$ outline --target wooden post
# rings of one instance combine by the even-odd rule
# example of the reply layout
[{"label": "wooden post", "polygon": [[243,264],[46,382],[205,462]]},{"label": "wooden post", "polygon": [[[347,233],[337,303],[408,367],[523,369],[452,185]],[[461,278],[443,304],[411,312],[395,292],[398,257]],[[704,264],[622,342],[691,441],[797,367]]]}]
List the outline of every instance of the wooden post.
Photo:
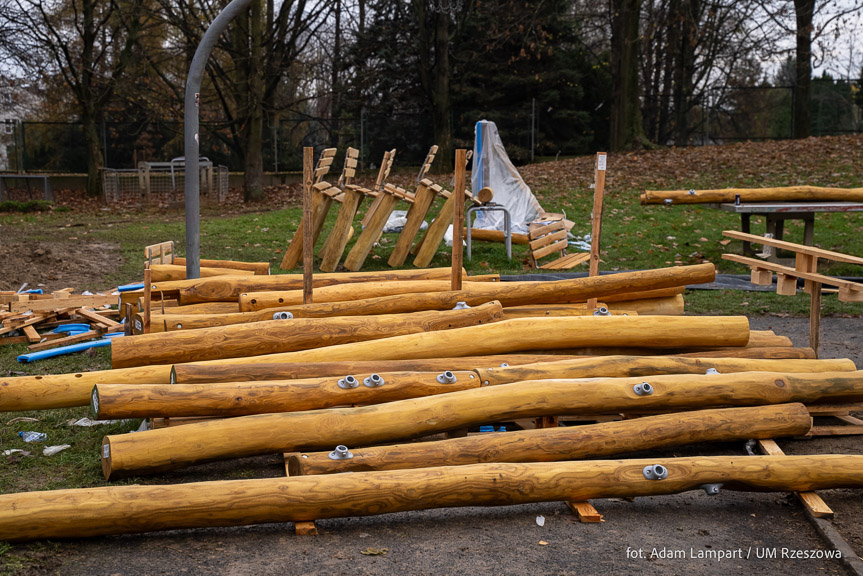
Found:
[{"label": "wooden post", "polygon": [[452,290],[462,290],[462,271],[463,253],[462,238],[464,218],[464,200],[463,196],[465,183],[466,149],[457,149],[455,160],[455,182],[452,194],[456,199],[453,212],[452,255]]},{"label": "wooden post", "polygon": [[132,303],[126,303],[124,307],[124,312],[126,321],[124,325],[124,335],[128,336],[132,335],[133,331],[132,327],[133,313]]},{"label": "wooden post", "polygon": [[813,350],[817,359],[820,355],[819,353],[820,339],[821,302],[822,284],[816,282],[811,282],[810,305],[810,346]]},{"label": "wooden post", "polygon": [[[592,222],[591,243],[591,252],[589,264],[589,276],[596,276],[599,274],[600,246],[601,224],[606,170],[606,153],[600,151],[596,157],[594,199],[594,204],[591,218]],[[596,308],[597,298],[592,298],[587,301],[588,310],[592,310]]]},{"label": "wooden post", "polygon": [[305,147],[303,153],[303,276],[303,304],[312,304],[313,254],[314,232],[312,223],[313,215],[312,183],[313,173],[313,148]]},{"label": "wooden post", "polygon": [[144,271],[144,300],[143,323],[143,333],[150,333],[151,302],[152,286],[151,280],[152,276],[151,277],[152,272],[148,265]]}]

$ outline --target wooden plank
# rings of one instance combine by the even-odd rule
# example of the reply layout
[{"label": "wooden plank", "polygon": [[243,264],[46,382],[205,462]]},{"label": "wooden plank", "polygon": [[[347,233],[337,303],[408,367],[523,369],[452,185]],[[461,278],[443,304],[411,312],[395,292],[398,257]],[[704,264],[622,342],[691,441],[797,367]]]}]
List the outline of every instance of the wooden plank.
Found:
[{"label": "wooden plank", "polygon": [[360,204],[365,197],[361,189],[346,187],[344,194],[334,226],[320,254],[322,259],[320,267],[321,271],[330,272],[335,271],[351,235],[352,225]]},{"label": "wooden plank", "polygon": [[23,331],[28,342],[39,342],[41,338],[37,331],[32,325],[28,325],[23,328]]},{"label": "wooden plank", "polygon": [[[462,273],[463,251],[462,237],[464,216],[464,202],[456,202],[453,212],[452,263],[451,290],[461,290],[462,286]],[[465,185],[466,153],[466,149],[457,149],[455,160],[455,180],[453,192],[456,197],[460,197],[463,193]]]},{"label": "wooden plank", "polygon": [[533,252],[533,257],[537,260],[552,253],[556,252],[565,251],[568,246],[568,242],[564,239],[534,251]]},{"label": "wooden plank", "polygon": [[564,224],[561,220],[558,224],[552,224],[545,227],[549,230],[546,235],[538,237],[537,239],[530,241],[529,245],[531,251],[535,251],[550,244],[566,239],[567,235]]},{"label": "wooden plank", "polygon": [[377,209],[367,223],[353,247],[345,259],[344,267],[351,271],[359,271],[372,249],[375,242],[378,238],[382,229],[399,198],[389,193],[381,192],[378,198],[380,203]]},{"label": "wooden plank", "polygon": [[809,434],[806,436],[831,436],[854,435],[863,435],[863,426],[846,426],[819,426],[813,427]]},{"label": "wooden plank", "polygon": [[[8,337],[0,338],[0,346],[10,344],[29,343],[30,341],[27,336],[19,336],[15,337]],[[52,340],[56,340],[65,337],[62,333],[47,333],[40,335],[41,340],[47,341]]]},{"label": "wooden plank", "polygon": [[848,415],[837,415],[836,418],[842,421],[852,425],[859,426],[863,426],[863,421],[855,417]]},{"label": "wooden plank", "polygon": [[119,298],[115,295],[100,295],[84,296],[78,295],[63,299],[50,299],[37,301],[19,302],[14,302],[10,304],[10,312],[21,312],[29,310],[38,311],[47,311],[62,308],[95,307],[106,305],[116,305]]},{"label": "wooden plank", "polygon": [[553,270],[562,269],[569,269],[588,260],[591,254],[587,253],[575,253],[573,254],[569,254],[557,260],[548,263],[541,266],[540,269],[549,269]]},{"label": "wooden plank", "polygon": [[299,521],[294,523],[295,533],[299,536],[311,536],[318,535],[318,531],[314,521]]},{"label": "wooden plank", "polygon": [[567,507],[578,517],[580,522],[587,523],[595,523],[604,522],[603,516],[587,501],[576,502],[572,501],[566,501]]},{"label": "wooden plank", "polygon": [[84,308],[75,309],[75,314],[76,314],[86,319],[101,325],[111,330],[118,330],[123,328],[122,324],[105,317],[102,315],[95,312],[95,311]]},{"label": "wooden plank", "polygon": [[863,258],[859,257],[799,244],[789,242],[731,230],[725,230],[722,235],[735,239],[791,251],[801,254],[805,254],[833,261],[854,264],[863,265]]},{"label": "wooden plank", "polygon": [[[770,270],[779,274],[783,274],[790,277],[799,278],[838,287],[841,301],[863,301],[863,284],[853,282],[816,273],[802,272],[790,267],[741,256],[734,254],[722,254],[723,259],[747,265],[751,267]],[[860,298],[860,300],[842,300],[843,290],[844,288],[846,297]]]},{"label": "wooden plank", "polygon": [[47,318],[43,315],[36,315],[28,320],[20,323],[16,322],[15,323],[5,324],[0,330],[0,335],[11,332],[17,329],[23,329],[24,327],[33,325],[41,322]]},{"label": "wooden plank", "polygon": [[[804,492],[795,492],[795,494],[801,502],[810,512],[813,516],[817,517],[832,518],[834,513],[821,498],[818,494],[813,491],[808,491]],[[773,456],[784,456],[785,454],[774,440],[770,439],[761,439],[756,442],[762,454]]]},{"label": "wooden plank", "polygon": [[[605,179],[606,175],[606,161],[607,157],[604,152],[599,152],[596,157],[594,201],[593,210],[591,214],[592,229],[591,238],[591,245],[589,267],[589,276],[597,276],[599,273],[601,228],[603,204]],[[587,308],[591,310],[596,308],[597,300],[595,297],[587,300]]]},{"label": "wooden plank", "polygon": [[414,203],[409,207],[406,217],[406,223],[398,237],[396,244],[387,263],[392,267],[398,267],[403,265],[406,259],[413,241],[420,229],[425,217],[434,201],[436,196],[434,191],[429,185],[431,181],[424,179],[419,183],[414,196]]},{"label": "wooden plank", "polygon": [[39,343],[28,347],[28,350],[32,352],[78,343],[96,338],[102,335],[106,331],[100,327],[98,328],[81,334],[69,336],[62,338]]},{"label": "wooden plank", "polygon": [[863,403],[849,403],[847,404],[825,404],[807,405],[807,410],[814,416],[826,416],[847,415],[851,411],[859,412],[863,410]]},{"label": "wooden plank", "polygon": [[314,236],[312,182],[312,170],[314,149],[306,146],[303,151],[303,178],[304,182],[303,203],[303,244],[302,248],[303,264],[303,300],[304,304],[312,303],[313,263]]}]

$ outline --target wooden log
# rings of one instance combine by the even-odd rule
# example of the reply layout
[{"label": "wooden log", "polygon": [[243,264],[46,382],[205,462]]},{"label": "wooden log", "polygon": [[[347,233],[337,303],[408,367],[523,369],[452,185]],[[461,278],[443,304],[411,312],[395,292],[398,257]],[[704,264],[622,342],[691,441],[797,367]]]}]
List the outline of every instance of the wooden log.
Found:
[{"label": "wooden log", "polygon": [[350,342],[358,342],[420,332],[429,332],[492,322],[503,318],[500,303],[492,302],[477,307],[459,310],[419,312],[408,314],[307,319],[277,320],[149,335],[138,335],[118,340],[112,344],[112,367],[119,368],[157,364],[166,364],[229,358],[246,357],[323,347]]},{"label": "wooden log", "polygon": [[610,311],[627,311],[644,315],[663,315],[668,316],[683,315],[685,310],[685,304],[683,295],[677,295],[664,298],[651,298],[640,300],[634,300],[609,303],[605,302],[606,306]]},{"label": "wooden log", "polygon": [[636,300],[671,297],[677,295],[682,295],[685,290],[685,285],[677,285],[661,289],[632,291],[605,296],[604,299],[607,304],[611,303],[628,302]]},{"label": "wooden log", "polygon": [[[697,490],[706,484],[722,484],[733,490],[774,491],[796,491],[863,487],[863,456],[829,455],[821,456],[731,456],[582,461],[543,463],[499,463],[452,467],[358,473],[351,475],[348,483],[339,475],[286,477],[262,479],[200,482],[175,485],[128,485],[0,495],[0,540],[11,541],[83,537],[173,529],[245,525],[291,521],[296,522],[346,516],[362,516],[421,509],[469,506],[497,506],[568,500],[649,496]],[[660,481],[646,479],[644,467],[661,465],[669,475]]]},{"label": "wooden log", "polygon": [[[596,157],[596,161],[594,179],[594,198],[593,209],[591,213],[591,247],[589,259],[589,276],[595,276],[599,275],[601,229],[606,171],[606,164],[607,154],[603,152],[599,152]],[[595,298],[592,298],[587,301],[588,309],[595,309],[597,303]]]},{"label": "wooden log", "polygon": [[504,367],[494,367],[488,368],[477,366],[474,370],[483,382],[492,385],[506,384],[519,381],[565,378],[616,377],[642,377],[663,374],[705,374],[710,368],[723,374],[755,371],[772,372],[806,373],[856,371],[855,363],[849,359],[827,360],[791,360],[683,357],[677,356],[606,356],[563,360]]},{"label": "wooden log", "polygon": [[[202,267],[215,268],[225,268],[252,271],[256,275],[270,275],[270,264],[267,262],[248,262],[225,260],[201,259],[200,263]],[[174,257],[173,263],[181,266],[185,266],[186,262],[185,258]]]},{"label": "wooden log", "polygon": [[[595,310],[589,310],[585,307],[568,307],[569,305],[551,305],[547,306],[531,306],[503,308],[504,319],[525,318],[554,317],[591,316],[595,315]],[[608,314],[615,315],[626,315],[637,316],[637,312],[632,312],[628,310],[622,310],[610,311],[609,309]],[[604,304],[600,303],[599,306],[604,308]]]},{"label": "wooden log", "polygon": [[443,372],[389,372],[353,375],[353,380],[345,381],[349,374],[320,378],[254,382],[191,384],[99,384],[95,386],[91,395],[91,412],[100,419],[194,416],[218,416],[225,417],[319,409],[337,406],[368,405],[427,396],[480,387],[479,377],[472,371],[447,371],[454,381],[438,378]]},{"label": "wooden log", "polygon": [[791,186],[787,187],[753,189],[749,188],[734,188],[710,190],[682,190],[660,191],[645,191],[641,196],[641,204],[663,204],[667,198],[674,204],[717,203],[734,202],[737,195],[744,202],[786,202],[801,201],[830,202],[834,201],[857,202],[863,201],[863,188],[851,188],[847,189],[827,187],[809,186]]},{"label": "wooden log", "polygon": [[[491,355],[522,352],[543,347],[549,349],[593,346],[601,343],[624,346],[650,345],[659,348],[691,345],[695,342],[710,345],[744,346],[750,336],[746,317],[611,317],[548,318],[504,320],[487,325],[447,330],[445,336],[438,332],[399,336],[373,341],[344,344],[315,349],[251,357],[207,361],[217,364],[237,364],[315,362],[355,360],[394,360]],[[165,365],[152,365],[96,372],[10,378],[0,381],[4,386],[0,401],[0,410],[23,410],[86,405],[93,386],[98,383],[169,383],[171,366]]]},{"label": "wooden log", "polygon": [[[302,274],[283,274],[267,276],[235,276],[185,280],[166,283],[154,283],[153,292],[163,291],[167,294],[177,293],[181,304],[216,301],[235,302],[240,293],[268,290],[293,290],[302,288]],[[338,284],[375,281],[448,279],[451,273],[450,267],[415,270],[399,270],[322,274],[315,275],[314,288]]]},{"label": "wooden log", "polygon": [[329,459],[329,451],[286,455],[290,476],[378,470],[414,469],[441,466],[454,466],[495,462],[545,462],[605,457],[630,452],[671,447],[704,442],[726,442],[805,435],[811,427],[811,419],[804,405],[798,403],[754,407],[701,410],[589,425],[517,431],[411,444],[352,448],[352,458],[341,460]]},{"label": "wooden log", "polygon": [[239,311],[239,306],[237,302],[215,302],[201,302],[194,304],[190,304],[179,306],[166,307],[164,311],[159,310],[162,315],[168,315],[175,314],[180,315],[207,314],[224,314],[235,313]]},{"label": "wooden log", "polygon": [[376,200],[378,204],[351,250],[346,257],[343,265],[348,271],[359,271],[378,238],[388,218],[399,199],[397,196],[385,190],[381,190]]},{"label": "wooden log", "polygon": [[671,411],[720,406],[749,406],[792,402],[857,401],[863,398],[863,372],[796,374],[751,372],[747,373],[708,375],[667,375],[650,377],[649,383],[652,393],[636,394],[636,386],[644,389],[643,378],[551,380],[533,380],[371,406],[248,416],[184,426],[179,432],[170,428],[104,437],[102,449],[102,469],[106,479],[178,468],[201,462],[300,450],[323,450],[340,444],[360,446],[412,438],[483,423],[537,416],[618,412]]},{"label": "wooden log", "polygon": [[[168,282],[182,280],[186,280],[186,270],[184,265],[172,264],[154,264],[149,267],[152,271],[152,282]],[[214,277],[228,275],[238,275],[243,276],[256,274],[255,272],[247,269],[236,269],[224,267],[207,267],[201,266],[201,277]]]},{"label": "wooden log", "polygon": [[303,229],[302,259],[303,279],[303,304],[312,304],[313,288],[314,246],[316,239],[314,232],[314,217],[312,193],[313,171],[313,160],[314,152],[312,147],[304,147],[303,154],[303,178],[304,182],[303,201],[303,221],[305,225]]},{"label": "wooden log", "polygon": [[701,347],[697,346],[660,349],[637,346],[581,346],[572,348],[548,349],[533,349],[526,352],[537,354],[549,354],[562,353],[579,356],[604,356],[615,355],[638,356],[670,355],[688,357],[711,357],[715,358],[728,357],[759,359],[812,359],[817,358],[811,348],[796,348],[787,346],[771,347]]},{"label": "wooden log", "polygon": [[[462,278],[459,272],[462,266],[463,258],[463,242],[464,202],[456,202],[453,209],[451,262],[452,266],[451,291],[462,290]],[[464,194],[466,149],[457,149],[456,154],[453,195],[459,198]]]},{"label": "wooden log", "polygon": [[[608,302],[611,296],[619,294],[629,294],[653,288],[666,288],[714,281],[715,270],[712,264],[701,264],[696,266],[677,267],[546,282],[469,282],[469,276],[462,291],[486,301],[498,300],[505,306],[574,302],[582,302],[591,297],[598,297]],[[439,280],[406,282],[369,282],[347,286],[327,286],[317,291],[316,298],[318,302],[360,299],[415,292],[449,291],[450,285]],[[239,298],[241,312],[302,303],[301,291],[291,290],[241,294]],[[469,299],[463,300],[472,305]]]},{"label": "wooden log", "polygon": [[292,363],[262,363],[237,365],[231,364],[182,364],[173,366],[170,379],[171,383],[190,384],[217,382],[258,381],[309,378],[328,376],[343,376],[349,374],[369,375],[373,373],[402,371],[429,372],[471,370],[481,367],[508,365],[512,366],[570,359],[577,359],[573,356],[506,354],[504,355],[476,356],[414,360],[369,360],[330,362]]},{"label": "wooden log", "polygon": [[353,231],[351,226],[360,205],[366,195],[358,190],[346,187],[340,208],[332,231],[320,253],[321,259],[320,270],[327,272],[334,272],[337,266]]},{"label": "wooden log", "polygon": [[[471,237],[472,241],[480,241],[500,243],[505,243],[505,235],[503,231],[472,228],[471,231]],[[526,245],[529,244],[529,238],[527,234],[511,233],[511,240],[512,244]],[[467,229],[463,227],[463,233],[467,236]]]},{"label": "wooden log", "polygon": [[[625,357],[569,360],[511,367],[476,368],[470,371],[453,371],[456,382],[441,382],[438,378],[445,368],[429,372],[388,372],[376,367],[360,371],[342,369],[333,376],[287,380],[269,380],[262,382],[238,382],[166,385],[122,384],[99,384],[94,387],[90,408],[97,419],[112,419],[144,417],[199,416],[230,416],[318,409],[342,405],[366,405],[528,380],[585,377],[649,376],[674,373],[701,374],[712,368],[723,373],[753,371],[815,372],[855,371],[854,363],[849,360],[822,361],[798,360],[743,360]],[[348,374],[355,375],[356,385],[351,388],[342,382]]]},{"label": "wooden log", "polygon": [[772,331],[760,331],[752,330],[750,333],[750,338],[747,344],[748,347],[792,347],[793,345],[791,341],[787,336],[777,335]]},{"label": "wooden log", "polygon": [[389,266],[398,267],[404,264],[414,239],[419,231],[426,215],[436,197],[436,191],[431,187],[435,185],[431,181],[424,179],[418,185],[414,197],[414,202],[409,206],[406,216],[406,222],[398,237],[394,248],[388,261]]}]

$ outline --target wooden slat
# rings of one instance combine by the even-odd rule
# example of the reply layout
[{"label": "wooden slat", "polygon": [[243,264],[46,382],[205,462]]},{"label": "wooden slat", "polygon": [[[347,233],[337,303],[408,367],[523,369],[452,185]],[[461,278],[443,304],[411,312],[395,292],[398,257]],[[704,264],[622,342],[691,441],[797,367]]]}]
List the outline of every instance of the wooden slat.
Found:
[{"label": "wooden slat", "polygon": [[566,239],[567,235],[567,231],[562,229],[560,230],[540,237],[529,242],[530,250],[535,251],[550,244]]},{"label": "wooden slat", "polygon": [[547,224],[531,224],[529,227],[529,236],[531,240],[538,238],[542,236],[566,228],[562,220],[557,220]]},{"label": "wooden slat", "polygon": [[[838,287],[840,289],[839,296],[840,301],[863,301],[863,284],[862,284],[814,273],[799,271],[793,268],[769,262],[763,261],[734,254],[722,254],[723,259],[747,265],[754,268],[771,270],[777,273],[790,277],[803,279]],[[843,289],[845,289],[845,298],[859,298],[859,300],[843,300]]]},{"label": "wooden slat", "polygon": [[4,334],[13,331],[17,329],[23,329],[24,327],[33,325],[43,321],[43,320],[47,319],[47,316],[41,315],[36,315],[28,320],[21,322],[14,322],[14,323],[7,321],[1,329],[0,327],[0,334]]},{"label": "wooden slat", "polygon": [[37,331],[32,325],[28,325],[23,328],[23,331],[28,342],[39,342],[41,338]]},{"label": "wooden slat", "polygon": [[[810,512],[813,516],[818,517],[832,518],[834,513],[821,498],[818,494],[813,491],[797,492],[795,494],[801,502]],[[758,448],[764,455],[779,456],[784,456],[785,454],[774,440],[770,439],[762,439],[757,441]]]},{"label": "wooden slat", "polygon": [[590,253],[572,253],[574,254],[569,254],[557,260],[548,263],[540,267],[542,269],[550,269],[554,270],[567,269],[574,267],[590,259]]},{"label": "wooden slat", "polygon": [[565,250],[568,246],[568,242],[564,239],[565,240],[558,241],[553,244],[544,247],[533,251],[533,255],[536,260],[553,253]]},{"label": "wooden slat", "polygon": [[38,301],[20,302],[14,302],[10,304],[10,312],[20,312],[28,310],[39,311],[45,311],[62,308],[91,307],[106,305],[116,305],[118,301],[118,297],[113,295],[95,295],[91,296],[73,296],[63,299],[51,299]]},{"label": "wooden slat", "polygon": [[95,311],[84,308],[79,308],[74,312],[78,315],[112,330],[117,330],[122,329],[122,324],[105,317],[95,312]]},{"label": "wooden slat", "polygon": [[859,257],[799,244],[789,242],[731,230],[724,230],[723,235],[731,238],[762,245],[769,246],[827,259],[832,261],[863,265],[863,258]]},{"label": "wooden slat", "polygon": [[38,343],[29,347],[28,350],[33,352],[77,343],[93,339],[98,337],[105,333],[103,327],[80,334],[69,336],[62,338]]}]

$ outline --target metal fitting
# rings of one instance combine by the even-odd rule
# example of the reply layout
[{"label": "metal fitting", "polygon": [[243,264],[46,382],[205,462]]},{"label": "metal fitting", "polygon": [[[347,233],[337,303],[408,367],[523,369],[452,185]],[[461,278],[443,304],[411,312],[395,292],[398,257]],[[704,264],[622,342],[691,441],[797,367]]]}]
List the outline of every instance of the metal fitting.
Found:
[{"label": "metal fitting", "polygon": [[329,453],[328,457],[333,460],[343,460],[352,459],[353,455],[348,449],[345,445],[337,445],[333,451]]},{"label": "metal fitting", "polygon": [[596,316],[611,316],[611,314],[608,308],[604,307],[599,307],[594,310],[593,315]]},{"label": "metal fitting", "polygon": [[507,363],[505,362],[500,364],[500,367],[505,368],[511,366]]},{"label": "metal fitting", "polygon": [[719,495],[720,489],[724,485],[721,483],[712,483],[710,484],[704,484],[699,487],[704,490],[706,495],[711,496]]},{"label": "metal fitting", "polygon": [[454,383],[458,380],[455,375],[452,371],[447,370],[437,376],[436,380],[441,384]]},{"label": "metal fitting", "polygon": [[707,375],[716,375],[721,373],[716,369],[714,368],[708,368],[705,373]]},{"label": "metal fitting", "polygon": [[472,307],[467,304],[467,303],[463,301],[459,301],[455,306],[452,310],[468,309]]},{"label": "metal fitting", "polygon": [[691,189],[688,191],[688,195],[696,195],[696,191],[695,189]]},{"label": "metal fitting", "polygon": [[643,468],[643,474],[646,479],[651,480],[661,480],[667,478],[668,474],[668,470],[663,466],[659,464],[654,465],[650,465]]},{"label": "metal fitting", "polygon": [[343,389],[351,389],[359,387],[359,382],[353,375],[349,375],[337,381],[338,386]]},{"label": "metal fitting", "polygon": [[746,451],[748,455],[753,456],[757,455],[755,448],[758,442],[754,439],[749,439],[751,440],[747,440],[744,446]]},{"label": "metal fitting", "polygon": [[636,395],[641,396],[648,396],[653,394],[654,389],[649,383],[645,381],[640,384],[638,384],[633,387],[633,391]]},{"label": "metal fitting", "polygon": [[292,313],[290,312],[283,311],[281,312],[277,312],[273,314],[273,320],[282,320],[293,319],[294,317]]},{"label": "metal fitting", "polygon": [[663,203],[666,205],[672,205],[673,201],[672,199],[668,198],[666,199],[664,199]]},{"label": "metal fitting", "polygon": [[363,379],[363,383],[366,387],[370,387],[370,388],[382,386],[385,382],[383,378],[377,373],[374,373],[367,377]]}]

